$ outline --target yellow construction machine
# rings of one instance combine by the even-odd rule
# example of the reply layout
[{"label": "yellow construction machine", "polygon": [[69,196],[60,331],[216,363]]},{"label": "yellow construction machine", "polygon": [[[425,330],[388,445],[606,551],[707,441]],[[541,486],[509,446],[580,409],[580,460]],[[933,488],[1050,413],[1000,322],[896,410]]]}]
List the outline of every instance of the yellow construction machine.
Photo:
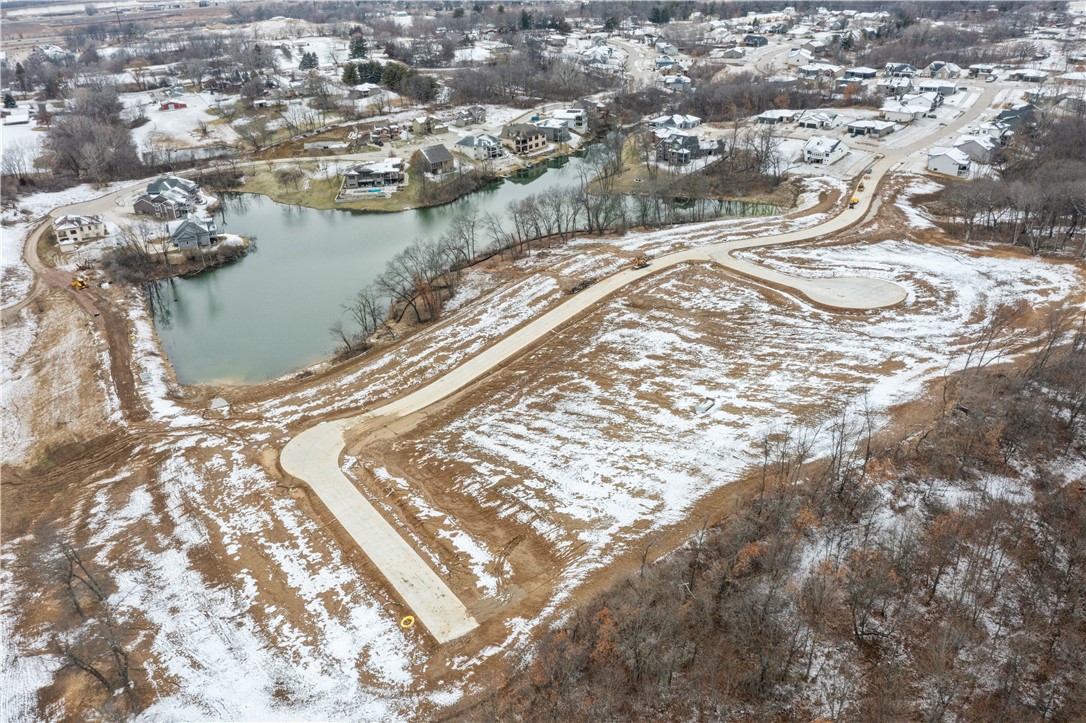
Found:
[{"label": "yellow construction machine", "polygon": [[650,263],[650,259],[645,256],[640,256],[635,258],[632,265],[632,269],[636,270],[646,268]]},{"label": "yellow construction machine", "polygon": [[88,285],[84,277],[81,276],[74,278],[70,285],[73,289],[79,290],[86,289]]}]

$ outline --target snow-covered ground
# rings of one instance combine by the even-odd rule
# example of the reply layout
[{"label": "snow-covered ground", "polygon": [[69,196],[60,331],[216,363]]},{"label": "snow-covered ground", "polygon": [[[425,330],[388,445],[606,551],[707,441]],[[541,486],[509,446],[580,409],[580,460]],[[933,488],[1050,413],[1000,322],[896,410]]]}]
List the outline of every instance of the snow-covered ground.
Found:
[{"label": "snow-covered ground", "polygon": [[[919,394],[925,382],[960,364],[998,305],[1019,301],[1034,307],[1073,295],[1082,282],[1076,268],[1029,259],[976,256],[967,249],[889,240],[878,244],[790,249],[757,256],[776,269],[807,275],[858,275],[891,279],[909,289],[904,307],[853,317],[820,310],[791,295],[783,303],[748,283],[727,281],[708,268],[679,268],[660,275],[594,317],[586,330],[563,332],[562,365],[547,362],[542,349],[510,366],[517,383],[489,386],[481,402],[414,441],[406,455],[429,470],[443,470],[454,491],[504,519],[517,520],[571,561],[561,574],[560,594],[548,604],[553,608],[587,575],[654,532],[690,517],[702,498],[738,479],[758,461],[759,439],[789,429],[814,430],[845,403],[880,413]],[[695,414],[694,406],[706,398],[715,402],[706,414]]]}]

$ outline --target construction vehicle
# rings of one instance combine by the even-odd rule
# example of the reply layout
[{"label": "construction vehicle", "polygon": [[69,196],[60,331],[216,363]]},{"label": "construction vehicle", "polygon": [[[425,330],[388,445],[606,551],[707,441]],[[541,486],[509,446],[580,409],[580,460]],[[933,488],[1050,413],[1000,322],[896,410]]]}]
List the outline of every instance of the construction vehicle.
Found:
[{"label": "construction vehicle", "polygon": [[650,263],[650,259],[645,256],[640,256],[635,258],[632,265],[632,269],[636,270],[646,268]]},{"label": "construction vehicle", "polygon": [[863,182],[861,182],[858,187],[858,190],[862,192],[863,191],[865,190],[865,187]]},{"label": "construction vehicle", "polygon": [[79,290],[86,289],[88,285],[85,279],[82,276],[74,278],[70,285],[73,289]]},{"label": "construction vehicle", "polygon": [[859,201],[858,197],[854,196],[851,200],[849,204],[849,209],[853,208],[857,205]]}]

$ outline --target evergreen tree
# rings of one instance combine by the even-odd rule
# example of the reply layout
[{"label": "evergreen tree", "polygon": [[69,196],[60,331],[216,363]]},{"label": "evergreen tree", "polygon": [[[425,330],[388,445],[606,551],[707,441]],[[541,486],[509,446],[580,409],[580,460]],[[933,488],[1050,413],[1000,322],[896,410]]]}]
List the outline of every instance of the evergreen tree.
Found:
[{"label": "evergreen tree", "polygon": [[533,19],[531,14],[526,9],[522,11],[519,22],[519,25],[522,30],[527,30],[532,28],[533,24]]},{"label": "evergreen tree", "polygon": [[3,108],[13,108],[17,107],[17,103],[13,96],[9,93],[5,93],[3,96]]},{"label": "evergreen tree", "polygon": [[384,66],[380,63],[374,60],[370,60],[356,65],[356,75],[358,83],[372,83],[377,84],[381,83],[384,70]]},{"label": "evergreen tree", "polygon": [[315,52],[303,52],[299,65],[299,70],[310,70],[318,67],[318,59]]},{"label": "evergreen tree", "polygon": [[344,67],[342,77],[342,82],[346,85],[356,85],[360,82],[356,64],[348,62]]},{"label": "evergreen tree", "polygon": [[363,36],[361,35],[352,35],[350,39],[349,48],[349,59],[358,59],[367,57],[368,53],[368,47]]},{"label": "evergreen tree", "polygon": [[25,93],[27,90],[27,86],[26,73],[25,69],[21,63],[17,61],[15,68],[15,74],[17,82],[21,91]]}]

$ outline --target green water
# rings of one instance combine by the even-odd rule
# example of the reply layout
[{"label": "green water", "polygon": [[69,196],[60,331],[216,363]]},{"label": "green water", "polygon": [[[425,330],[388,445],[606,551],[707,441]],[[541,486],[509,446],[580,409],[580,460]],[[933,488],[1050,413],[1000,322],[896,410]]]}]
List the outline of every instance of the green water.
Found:
[{"label": "green water", "polygon": [[467,204],[504,217],[507,203],[552,189],[580,185],[583,160],[576,156],[531,171],[514,182],[500,182],[447,206],[386,214],[314,209],[277,203],[266,197],[249,194],[224,194],[220,224],[227,232],[256,237],[257,250],[238,262],[191,278],[160,282],[148,290],[158,334],[180,382],[187,384],[226,382],[251,383],[275,378],[328,357],[337,345],[327,329],[342,317],[342,303],[373,280],[391,258],[417,238],[436,238],[442,234],[453,216]]},{"label": "green water", "polygon": [[[314,209],[277,203],[262,195],[225,194],[219,224],[228,232],[256,238],[256,251],[234,264],[203,273],[195,278],[158,282],[147,289],[160,341],[181,383],[256,383],[281,376],[330,356],[338,343],[327,330],[344,317],[341,304],[379,276],[388,261],[416,238],[433,239],[443,234],[452,218],[468,204],[505,219],[508,202],[581,183],[585,160],[576,156],[553,161],[443,207],[386,214]],[[772,207],[743,207],[715,203],[717,215],[768,215],[777,211]]]}]

